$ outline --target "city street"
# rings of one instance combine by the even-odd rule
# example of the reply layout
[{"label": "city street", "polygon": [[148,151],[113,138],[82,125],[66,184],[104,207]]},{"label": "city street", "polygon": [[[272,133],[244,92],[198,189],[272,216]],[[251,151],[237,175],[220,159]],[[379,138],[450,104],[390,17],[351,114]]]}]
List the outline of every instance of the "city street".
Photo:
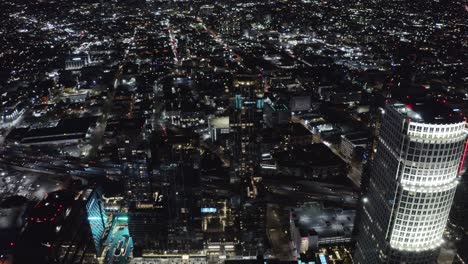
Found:
[{"label": "city street", "polygon": [[272,204],[267,204],[267,235],[272,247],[273,254],[280,260],[285,261],[292,261],[297,259],[294,255],[294,251],[291,247],[291,242],[289,236],[289,226],[284,226],[284,219],[288,219],[288,215],[282,215],[287,212],[279,206]]}]

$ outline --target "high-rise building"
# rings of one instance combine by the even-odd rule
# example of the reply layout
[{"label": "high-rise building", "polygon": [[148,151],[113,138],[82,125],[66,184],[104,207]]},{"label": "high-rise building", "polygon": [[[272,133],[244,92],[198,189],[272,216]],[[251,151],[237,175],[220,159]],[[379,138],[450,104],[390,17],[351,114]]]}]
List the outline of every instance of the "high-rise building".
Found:
[{"label": "high-rise building", "polygon": [[128,224],[129,232],[134,242],[134,256],[138,257],[142,255],[142,250],[160,250],[162,251],[167,249],[167,220],[165,216],[164,209],[154,202],[151,203],[147,202],[140,202],[136,203],[132,203],[127,214],[128,216]]},{"label": "high-rise building", "polygon": [[36,205],[28,216],[27,222],[18,242],[14,247],[15,263],[35,263],[39,264],[46,263],[98,263],[97,257],[102,253],[102,240],[107,224],[107,220],[99,189],[86,189],[78,192],[69,191],[67,190],[50,193],[47,197]]},{"label": "high-rise building", "polygon": [[90,188],[85,190],[81,194],[81,200],[85,207],[85,215],[87,215],[87,223],[85,220],[85,227],[88,228],[88,224],[90,229],[92,237],[93,248],[95,249],[97,256],[99,256],[103,250],[102,244],[102,240],[104,236],[107,226],[107,217],[106,213],[104,209],[104,204],[102,200],[102,193],[101,188]]},{"label": "high-rise building", "polygon": [[293,112],[298,111],[307,111],[313,108],[311,102],[311,96],[307,95],[302,95],[304,96],[292,96],[290,99],[289,103],[289,107]]},{"label": "high-rise building", "polygon": [[235,175],[239,178],[243,180],[249,179],[255,176],[255,165],[259,155],[257,143],[257,130],[263,117],[263,92],[260,79],[255,75],[237,75],[234,81],[233,93],[234,97],[234,104],[232,108],[232,113],[230,117],[230,124],[232,139],[233,162],[235,165],[236,171]]},{"label": "high-rise building", "polygon": [[241,233],[240,242],[242,255],[249,256],[256,256],[261,255],[264,253],[266,246],[266,203],[261,199],[256,199],[244,200],[241,207],[239,211],[239,225]]},{"label": "high-rise building", "polygon": [[277,104],[266,104],[264,108],[264,119],[266,126],[271,127],[276,127],[279,125],[285,125],[289,123],[290,121],[291,116],[291,112],[288,107],[284,104],[279,103]]},{"label": "high-rise building", "polygon": [[355,256],[355,263],[434,263],[438,255],[439,247],[443,242],[443,235],[458,182],[457,178],[466,137],[463,117],[445,110],[440,106],[426,107],[420,111],[412,110],[412,106],[396,102],[387,104],[384,115],[376,154],[372,164],[367,194],[363,198],[363,205]]},{"label": "high-rise building", "polygon": [[139,255],[143,252],[160,252],[176,250],[181,254],[203,249],[201,233],[200,214],[197,204],[200,184],[199,163],[198,137],[188,131],[170,125],[153,138],[152,165],[152,197],[149,199],[136,201],[131,204],[128,211],[128,219],[129,231],[135,245],[134,255]]},{"label": "high-rise building", "polygon": [[450,220],[453,231],[455,231],[455,235],[461,240],[456,240],[456,245],[458,257],[464,263],[468,262],[468,247],[466,246],[468,241],[468,223],[466,220],[468,217],[468,170],[467,166],[468,158],[466,155],[468,151],[468,144],[466,144],[464,152],[464,162],[462,163],[464,166],[460,168],[462,172],[462,176],[460,178],[460,182],[458,185],[456,194],[454,200],[453,206],[451,210],[451,215]]}]

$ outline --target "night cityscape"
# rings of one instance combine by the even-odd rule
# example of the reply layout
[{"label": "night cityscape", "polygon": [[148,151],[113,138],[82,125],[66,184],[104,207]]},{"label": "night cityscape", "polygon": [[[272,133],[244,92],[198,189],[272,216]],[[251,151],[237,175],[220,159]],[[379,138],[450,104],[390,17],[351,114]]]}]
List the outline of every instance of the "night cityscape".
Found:
[{"label": "night cityscape", "polygon": [[382,263],[431,264],[468,264],[468,2],[463,0],[66,0],[1,0],[0,51],[0,264],[378,264]]}]

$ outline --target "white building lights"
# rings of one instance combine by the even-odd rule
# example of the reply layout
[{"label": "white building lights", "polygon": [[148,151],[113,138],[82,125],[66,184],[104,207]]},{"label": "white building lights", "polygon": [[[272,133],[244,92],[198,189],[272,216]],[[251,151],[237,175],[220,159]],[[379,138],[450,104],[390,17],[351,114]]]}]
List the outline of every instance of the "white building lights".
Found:
[{"label": "white building lights", "polygon": [[[395,220],[390,233],[390,244],[392,248],[405,251],[417,251],[434,249],[440,245],[456,189],[459,164],[464,148],[465,141],[464,122],[445,124],[429,124],[421,122],[421,117],[415,121],[409,117],[409,123],[404,131],[407,141],[403,144],[400,155],[402,164],[398,174],[400,187],[399,197],[395,201],[397,205],[394,209]],[[409,116],[416,116],[408,114],[412,111],[407,109],[405,113]]]},{"label": "white building lights", "polygon": [[[364,211],[361,232],[357,246],[356,263],[426,263],[433,262],[439,246],[443,243],[443,235],[448,219],[458,182],[457,178],[459,173],[460,163],[466,149],[465,144],[466,136],[464,119],[441,119],[435,118],[428,121],[422,118],[426,115],[415,112],[405,105],[400,103],[392,103],[386,106],[379,143],[371,172],[369,190],[363,203]],[[379,254],[374,252],[384,252]]]}]

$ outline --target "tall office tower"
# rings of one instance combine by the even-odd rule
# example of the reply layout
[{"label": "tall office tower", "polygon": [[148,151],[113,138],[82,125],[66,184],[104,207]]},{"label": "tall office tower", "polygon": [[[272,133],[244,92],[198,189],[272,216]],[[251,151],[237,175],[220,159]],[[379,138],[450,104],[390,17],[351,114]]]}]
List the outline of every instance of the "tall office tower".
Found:
[{"label": "tall office tower", "polygon": [[412,106],[396,102],[387,104],[384,115],[376,154],[372,164],[367,195],[363,199],[363,208],[355,254],[355,262],[364,264],[373,263],[434,263],[439,251],[457,185],[457,178],[465,141],[465,124],[462,117],[440,106],[425,107],[421,111],[411,110]]},{"label": "tall office tower", "polygon": [[237,75],[234,80],[234,84],[233,91],[234,99],[230,121],[230,125],[232,137],[233,162],[236,169],[235,176],[244,181],[248,180],[255,176],[255,165],[259,155],[258,148],[256,131],[263,117],[262,111],[263,107],[263,92],[261,82],[257,75]]},{"label": "tall office tower", "polygon": [[97,257],[102,253],[101,240],[107,224],[107,220],[99,190],[95,189],[86,189],[78,192],[68,191],[59,191],[51,193],[43,200],[36,205],[28,216],[24,230],[14,248],[15,263],[26,264],[34,263],[39,264],[60,263],[64,264],[73,263],[98,263]]},{"label": "tall office tower", "polygon": [[162,252],[167,249],[167,235],[168,231],[167,224],[168,219],[165,216],[165,208],[157,203],[149,202],[133,202],[130,206],[127,214],[128,216],[128,224],[129,232],[134,243],[134,248],[133,255],[136,257],[141,257],[143,250],[152,250],[156,251],[159,250]]},{"label": "tall office tower", "polygon": [[89,224],[92,237],[93,248],[95,249],[97,255],[99,256],[103,250],[102,241],[105,231],[107,227],[107,223],[108,219],[104,208],[104,204],[102,200],[102,191],[100,187],[96,188],[92,188],[86,189],[80,193],[81,195],[81,201],[85,208],[85,215],[87,215],[87,222],[85,221],[86,229]]},{"label": "tall office tower", "polygon": [[[145,120],[140,118],[130,118],[121,120],[109,120],[106,129],[106,141],[111,141],[116,142],[118,156],[121,167],[126,197],[125,201],[132,202],[145,201],[152,198],[151,180],[148,169],[147,145],[141,130],[145,123]],[[122,92],[123,94],[116,95],[116,99],[122,102],[129,100],[130,96]]]},{"label": "tall office tower", "polygon": [[251,256],[256,256],[263,255],[266,245],[267,238],[266,237],[266,202],[262,200],[257,198],[244,201],[239,211],[239,221],[241,234],[240,239],[241,251],[242,255]]},{"label": "tall office tower", "polygon": [[200,221],[196,216],[200,214],[198,204],[200,189],[198,135],[192,133],[188,130],[180,129],[176,127],[170,126],[155,134],[152,140],[152,198],[135,202],[130,207],[128,212],[129,230],[135,245],[136,256],[143,250],[149,250],[155,252],[162,252],[177,249],[179,253],[202,249],[203,243],[201,242]]},{"label": "tall office tower", "polygon": [[468,247],[466,246],[468,242],[468,221],[465,220],[468,218],[468,167],[467,165],[468,159],[467,155],[468,151],[468,144],[466,144],[464,152],[464,167],[465,168],[461,167],[462,176],[460,178],[460,182],[458,185],[451,212],[450,221],[452,229],[460,239],[456,241],[456,245],[458,257],[464,262],[460,263],[468,263]]},{"label": "tall office tower", "polygon": [[168,227],[169,231],[168,236],[168,243],[167,245],[169,250],[179,250],[179,252],[190,252],[203,249],[203,243],[201,234],[200,211],[197,202],[200,198],[199,150],[198,149],[198,142],[197,138],[190,134],[189,135],[179,134],[179,136],[174,138],[172,142],[170,140],[170,157],[171,163],[174,169],[173,173],[169,179],[170,186],[168,186],[170,191],[167,196],[171,218]]}]

